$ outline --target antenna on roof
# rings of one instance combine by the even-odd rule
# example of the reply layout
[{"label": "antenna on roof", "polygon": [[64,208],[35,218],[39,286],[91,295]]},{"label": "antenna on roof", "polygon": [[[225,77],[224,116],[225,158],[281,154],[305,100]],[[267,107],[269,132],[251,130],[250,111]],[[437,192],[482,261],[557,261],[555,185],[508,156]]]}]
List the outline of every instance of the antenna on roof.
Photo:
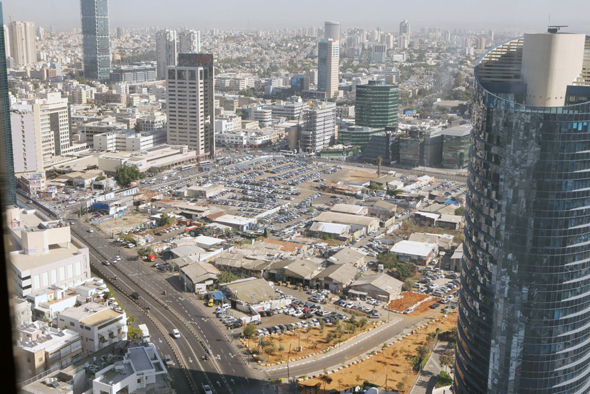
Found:
[{"label": "antenna on roof", "polygon": [[564,28],[569,26],[567,25],[552,25],[548,26],[548,33],[554,33],[552,34],[558,33],[561,28]]}]

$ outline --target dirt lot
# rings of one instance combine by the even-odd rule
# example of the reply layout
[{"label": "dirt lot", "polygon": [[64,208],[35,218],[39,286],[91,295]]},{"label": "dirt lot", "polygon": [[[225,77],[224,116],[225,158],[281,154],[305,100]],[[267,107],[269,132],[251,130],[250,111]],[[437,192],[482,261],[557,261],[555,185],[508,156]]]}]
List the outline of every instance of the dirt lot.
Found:
[{"label": "dirt lot", "polygon": [[388,304],[386,308],[392,310],[399,312],[402,312],[410,307],[427,298],[428,295],[411,292],[402,293],[402,298],[393,300]]},{"label": "dirt lot", "polygon": [[[366,360],[326,376],[332,380],[329,384],[319,377],[300,382],[300,394],[318,393],[323,394],[332,389],[342,390],[362,384],[366,380],[378,385],[383,389],[388,390],[397,389],[402,393],[406,394],[406,390],[411,386],[416,376],[416,371],[413,370],[414,364],[414,357],[417,353],[417,348],[427,344],[427,338],[429,334],[434,334],[438,327],[444,334],[457,326],[457,314],[453,313],[446,318],[442,315],[435,315],[437,324],[431,324],[425,328],[418,330],[412,335],[408,336],[396,344],[385,349]],[[319,383],[320,390],[316,391],[316,387]]]},{"label": "dirt lot", "polygon": [[102,222],[97,225],[97,227],[110,237],[115,236],[124,230],[131,229],[147,221],[149,217],[144,214],[135,212],[128,215],[119,218],[109,219]]},{"label": "dirt lot", "polygon": [[366,172],[361,170],[344,170],[344,169],[339,172],[338,180],[342,181],[361,182],[366,181],[372,179],[378,178],[377,174],[375,173]]},{"label": "dirt lot", "polygon": [[[263,360],[268,364],[271,364],[297,357],[302,357],[314,353],[318,353],[330,346],[346,340],[352,336],[368,331],[375,326],[369,321],[362,327],[357,327],[354,332],[351,325],[347,323],[342,323],[342,330],[339,336],[337,332],[337,326],[326,326],[322,334],[319,327],[311,328],[307,330],[303,329],[278,335],[267,336],[262,338],[262,349],[259,358]],[[250,347],[255,355],[258,353],[258,344],[257,340],[250,340]],[[264,349],[272,342],[275,346],[275,352],[269,355]],[[335,337],[329,343],[327,339],[331,333]],[[241,340],[244,346],[248,346],[248,340]],[[299,353],[297,350],[300,345],[302,349]]]}]

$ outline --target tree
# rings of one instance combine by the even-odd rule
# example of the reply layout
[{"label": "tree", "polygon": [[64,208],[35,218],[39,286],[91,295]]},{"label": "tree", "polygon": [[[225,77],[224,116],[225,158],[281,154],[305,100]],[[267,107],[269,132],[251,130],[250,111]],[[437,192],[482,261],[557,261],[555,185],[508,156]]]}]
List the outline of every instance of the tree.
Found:
[{"label": "tree", "polygon": [[408,278],[412,276],[412,270],[408,264],[404,264],[398,263],[393,276],[402,281],[404,281]]},{"label": "tree", "polygon": [[241,90],[237,93],[240,95],[247,97],[255,97],[255,95],[251,88],[248,88]]},{"label": "tree", "polygon": [[326,324],[324,320],[322,319],[319,320],[320,328],[320,333],[323,334],[325,327]]},{"label": "tree", "polygon": [[148,169],[148,172],[153,174],[157,174],[162,170],[159,167],[153,166]]},{"label": "tree", "polygon": [[269,232],[268,228],[265,227],[264,230],[264,238],[269,238]]},{"label": "tree", "polygon": [[100,176],[96,178],[95,181],[98,182],[106,179],[106,176]]},{"label": "tree", "polygon": [[128,327],[128,330],[127,335],[128,339],[140,339],[144,336],[143,335],[142,331],[138,328],[132,327]]},{"label": "tree", "polygon": [[238,279],[238,277],[233,273],[229,271],[220,271],[220,272],[217,276],[218,283],[229,283],[234,281]]},{"label": "tree", "polygon": [[465,213],[465,207],[460,207],[456,209],[455,210],[455,215],[463,216]]},{"label": "tree", "polygon": [[396,387],[398,391],[403,392],[405,390],[405,386],[406,386],[404,382],[403,381],[399,381],[401,382],[398,382]]},{"label": "tree", "polygon": [[142,247],[137,250],[138,255],[142,257],[144,257],[148,255],[149,254],[153,254],[153,249],[149,247]]},{"label": "tree", "polygon": [[134,126],[134,131],[137,133],[141,132],[141,126],[139,122],[136,122]]},{"label": "tree", "polygon": [[176,219],[170,216],[166,213],[165,213],[161,215],[159,223],[160,226],[164,226],[171,225],[175,223],[176,223]]},{"label": "tree", "polygon": [[130,165],[124,164],[117,167],[116,172],[115,179],[120,185],[127,186],[132,182],[136,181],[141,178],[143,174],[138,169],[137,165]]},{"label": "tree", "polygon": [[127,324],[132,323],[134,323],[136,321],[136,317],[133,315],[132,314],[128,314],[127,317]]},{"label": "tree", "polygon": [[103,297],[105,300],[109,298],[113,297],[113,293],[109,290],[108,290],[103,293]]},{"label": "tree", "polygon": [[392,269],[396,267],[396,266],[399,262],[395,253],[383,252],[385,253],[380,253],[377,257],[378,262],[382,264],[383,264],[384,268],[388,269]]},{"label": "tree", "polygon": [[264,347],[264,352],[267,354],[271,355],[275,353],[276,353],[277,349],[276,343],[272,342],[271,343]]},{"label": "tree", "polygon": [[420,346],[416,349],[417,355],[420,361],[422,361],[427,355],[429,351],[427,347],[423,345],[421,346]]},{"label": "tree", "polygon": [[333,379],[327,375],[322,375],[321,377],[320,375],[320,379],[324,384],[324,393],[326,389],[326,385],[331,383]]},{"label": "tree", "polygon": [[375,377],[377,370],[378,369],[374,368],[370,370],[373,374],[373,381],[375,381]]},{"label": "tree", "polygon": [[257,332],[256,325],[252,324],[247,324],[244,329],[243,331],[243,335],[247,338],[252,338],[256,333]]},{"label": "tree", "polygon": [[413,288],[414,284],[414,282],[407,279],[406,279],[403,284],[402,289],[404,291],[409,291]]},{"label": "tree", "polygon": [[447,349],[440,355],[439,362],[442,367],[447,367],[451,369],[452,371],[452,367],[454,363],[454,351],[451,349]]}]

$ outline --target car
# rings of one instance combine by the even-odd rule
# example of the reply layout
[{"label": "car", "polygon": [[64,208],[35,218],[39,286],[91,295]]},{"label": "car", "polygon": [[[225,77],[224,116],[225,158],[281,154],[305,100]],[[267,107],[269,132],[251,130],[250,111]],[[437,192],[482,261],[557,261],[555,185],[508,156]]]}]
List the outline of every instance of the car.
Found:
[{"label": "car", "polygon": [[173,329],[172,332],[171,336],[177,339],[181,337],[180,333],[177,329]]},{"label": "car", "polygon": [[434,304],[430,305],[430,309],[435,309],[439,306],[441,305],[438,303],[432,303]]},{"label": "car", "polygon": [[203,385],[204,394],[213,394],[212,390],[211,390],[210,386],[207,385]]},{"label": "car", "polygon": [[93,233],[95,231],[92,229],[87,229],[88,234],[89,233]]},{"label": "car", "polygon": [[135,291],[131,293],[131,297],[137,300],[138,299],[140,298],[140,294],[137,292]]},{"label": "car", "polygon": [[171,356],[167,354],[167,355],[164,356],[165,362],[165,364],[171,366],[169,365],[173,365],[173,362]]},{"label": "car", "polygon": [[409,314],[415,311],[414,310],[414,309],[415,308],[411,307],[409,308],[404,311],[403,310],[403,314]]},{"label": "car", "polygon": [[377,312],[372,312],[369,317],[372,318],[379,318],[380,316],[381,315]]},{"label": "car", "polygon": [[111,264],[110,263],[108,260],[106,260],[102,262],[102,264],[107,266]]}]

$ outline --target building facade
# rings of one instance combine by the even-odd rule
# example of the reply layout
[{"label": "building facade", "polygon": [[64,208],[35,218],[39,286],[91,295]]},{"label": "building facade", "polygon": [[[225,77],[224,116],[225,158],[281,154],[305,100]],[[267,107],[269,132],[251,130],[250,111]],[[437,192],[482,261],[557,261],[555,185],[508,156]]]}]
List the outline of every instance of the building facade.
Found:
[{"label": "building facade", "polygon": [[590,173],[585,170],[590,167],[590,79],[587,72],[590,60],[584,53],[590,46],[590,40],[584,34],[560,34],[555,27],[547,33],[531,34],[504,43],[488,51],[476,64],[472,138],[468,183],[464,248],[463,253],[454,388],[454,393],[587,393],[590,389],[590,347],[587,342],[590,335],[590,277],[586,274],[590,268],[589,237]]},{"label": "building facade", "polygon": [[190,30],[185,30],[179,34],[179,53],[200,53],[201,49],[200,31]]},{"label": "building facade", "polygon": [[332,145],[336,136],[336,131],[335,106],[333,103],[316,103],[312,108],[304,109],[301,116],[302,122],[300,133],[300,152],[309,152],[307,153],[317,152]]},{"label": "building facade", "polygon": [[178,54],[178,45],[177,32],[174,30],[161,30],[156,35],[157,68],[157,79],[160,80],[166,79],[167,75],[167,66],[176,66]]},{"label": "building facade", "polygon": [[[0,162],[0,173],[1,189],[3,193],[3,201],[5,206],[16,205],[16,180],[14,174],[14,168],[12,152],[12,139],[10,115],[10,102],[8,92],[9,87],[7,77],[5,38],[4,35],[5,29],[0,29],[0,38],[0,141],[2,152],[2,159]],[[0,24],[3,20],[2,3],[0,2]]]},{"label": "building facade", "polygon": [[88,79],[103,81],[109,81],[111,66],[108,4],[108,0],[81,0],[81,11],[83,42],[84,76]]},{"label": "building facade", "polygon": [[37,62],[35,26],[34,22],[13,21],[10,26],[10,30],[11,56],[14,60],[15,66],[26,66],[31,65]]},{"label": "building facade", "polygon": [[35,132],[35,117],[32,111],[27,111],[13,110],[10,114],[10,121],[14,146],[12,153],[15,173],[23,173],[32,172],[43,173],[43,159],[40,135]]},{"label": "building facade", "polygon": [[167,74],[167,119],[168,143],[175,145],[186,145],[197,152],[197,156],[208,157],[213,157],[215,152],[214,74],[213,65],[213,54],[179,54],[177,67],[169,67]]},{"label": "building facade", "polygon": [[356,125],[376,128],[397,127],[398,99],[398,86],[387,84],[383,81],[370,81],[365,85],[356,85],[355,120]]}]

